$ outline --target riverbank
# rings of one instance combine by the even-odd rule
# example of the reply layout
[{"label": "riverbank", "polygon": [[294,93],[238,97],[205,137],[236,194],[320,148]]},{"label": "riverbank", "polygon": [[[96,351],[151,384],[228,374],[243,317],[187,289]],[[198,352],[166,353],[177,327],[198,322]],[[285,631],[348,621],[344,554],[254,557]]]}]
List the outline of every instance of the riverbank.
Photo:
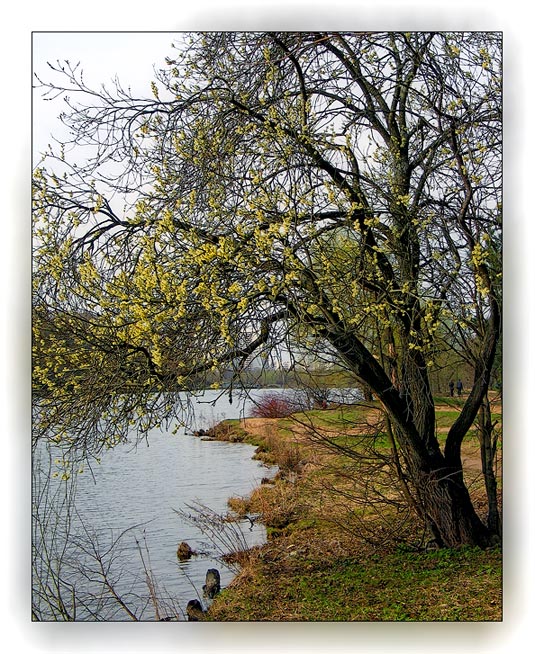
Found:
[{"label": "riverbank", "polygon": [[[232,497],[228,504],[237,516],[257,516],[267,526],[268,542],[240,556],[241,572],[215,600],[206,619],[217,621],[385,621],[414,620],[501,621],[501,549],[462,548],[455,550],[433,550],[422,538],[422,530],[406,508],[397,488],[391,484],[385,462],[373,461],[371,454],[386,454],[386,442],[378,426],[382,416],[376,407],[353,406],[314,411],[285,418],[227,420],[216,426],[210,434],[218,439],[249,442],[257,446],[257,457],[280,467],[275,480],[267,480],[248,497]],[[478,463],[478,442],[475,434],[469,434],[463,446],[466,474],[476,507],[484,505],[484,486]],[[438,431],[445,430],[458,413],[454,402],[446,402],[438,411]]]}]

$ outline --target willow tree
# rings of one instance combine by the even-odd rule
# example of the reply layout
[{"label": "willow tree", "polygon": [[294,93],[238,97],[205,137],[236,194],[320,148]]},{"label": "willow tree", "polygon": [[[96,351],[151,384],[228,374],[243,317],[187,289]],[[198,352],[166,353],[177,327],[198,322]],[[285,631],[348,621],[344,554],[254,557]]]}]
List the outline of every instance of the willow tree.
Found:
[{"label": "willow tree", "polygon": [[[501,41],[496,33],[215,33],[182,35],[174,45],[176,53],[150,83],[149,97],[135,98],[116,81],[113,88],[88,89],[79,68],[66,62],[52,66],[52,82],[39,81],[47,97],[64,96],[68,109],[60,116],[69,129],[70,139],[49,152],[35,171],[34,375],[40,405],[35,437],[67,443],[88,454],[120,441],[137,428],[138,437],[158,421],[181,415],[175,390],[199,387],[218,371],[231,369],[237,384],[240,371],[253,354],[297,342],[300,348],[321,346],[371,389],[390,417],[405,476],[419,512],[441,545],[488,544],[495,536],[475,512],[462,476],[461,445],[485,397],[500,331],[499,272],[487,264],[499,247],[501,196]],[[438,443],[429,375],[442,342],[434,336],[446,324],[470,332],[470,317],[478,316],[479,333],[471,390],[442,447]],[[380,360],[373,349],[370,328],[379,330],[389,356]]]}]

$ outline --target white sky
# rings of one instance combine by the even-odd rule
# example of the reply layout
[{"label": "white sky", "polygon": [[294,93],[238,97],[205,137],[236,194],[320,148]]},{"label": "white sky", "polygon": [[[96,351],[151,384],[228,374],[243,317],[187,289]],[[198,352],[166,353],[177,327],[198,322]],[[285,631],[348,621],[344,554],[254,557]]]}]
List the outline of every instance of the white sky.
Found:
[{"label": "white sky", "polygon": [[[177,652],[204,652],[214,648],[222,652],[361,652],[372,653],[464,652],[492,654],[525,651],[525,640],[533,634],[534,563],[533,477],[530,466],[535,459],[532,406],[535,389],[534,341],[533,190],[533,48],[532,21],[525,0],[410,0],[403,2],[376,0],[263,0],[125,1],[93,0],[88,4],[62,0],[51,2],[19,2],[5,11],[1,48],[2,82],[1,124],[2,234],[1,358],[4,395],[2,409],[5,455],[1,486],[3,525],[0,557],[4,587],[0,610],[4,639],[10,651],[21,652]],[[418,29],[503,30],[505,38],[505,303],[505,473],[506,477],[505,552],[505,623],[493,625],[305,625],[211,625],[212,629],[176,629],[169,625],[125,629],[124,625],[74,625],[69,631],[54,625],[32,625],[29,621],[29,443],[30,223],[31,135],[31,32],[38,30],[68,31],[79,30],[174,30],[221,29]],[[40,71],[46,58],[81,60],[89,80],[107,81],[117,72],[125,85],[149,83],[153,65],[169,54],[168,34],[103,36],[92,34],[38,37],[35,69]],[[35,109],[35,142],[46,144],[61,105]]]},{"label": "white sky", "polygon": [[[35,32],[32,39],[33,53],[33,73],[44,81],[63,83],[63,77],[53,72],[46,62],[53,64],[67,60],[73,65],[79,62],[88,87],[97,89],[103,84],[112,89],[112,81],[117,75],[124,89],[131,86],[133,92],[145,97],[151,95],[150,83],[154,76],[154,68],[165,68],[165,57],[173,55],[172,42],[181,36],[179,34],[166,32],[123,33],[109,33]],[[64,109],[64,101],[60,98],[53,100],[43,100],[43,89],[36,88],[33,93],[33,106],[32,119],[34,156],[44,150],[50,142],[50,134],[60,135],[63,127],[57,117]]]}]

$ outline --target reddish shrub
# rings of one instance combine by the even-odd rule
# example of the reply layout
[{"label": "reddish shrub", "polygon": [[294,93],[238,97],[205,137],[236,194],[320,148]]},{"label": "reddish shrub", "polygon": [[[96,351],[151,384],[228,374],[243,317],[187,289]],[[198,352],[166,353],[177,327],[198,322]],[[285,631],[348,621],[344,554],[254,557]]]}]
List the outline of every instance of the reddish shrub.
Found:
[{"label": "reddish shrub", "polygon": [[257,401],[252,411],[252,417],[261,418],[280,418],[285,417],[291,414],[295,411],[294,405],[289,401],[287,399],[276,394],[271,394],[265,396]]}]

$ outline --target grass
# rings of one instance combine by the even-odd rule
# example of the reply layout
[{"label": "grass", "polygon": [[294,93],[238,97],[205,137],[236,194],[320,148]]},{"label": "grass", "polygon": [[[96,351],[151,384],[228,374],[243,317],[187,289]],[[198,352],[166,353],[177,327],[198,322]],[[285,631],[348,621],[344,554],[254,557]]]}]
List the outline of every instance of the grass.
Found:
[{"label": "grass", "polygon": [[[268,532],[268,541],[264,546],[250,549],[239,576],[215,599],[206,619],[218,621],[497,621],[502,619],[501,582],[502,561],[500,549],[482,550],[475,548],[428,551],[421,547],[417,522],[407,509],[403,509],[397,490],[388,486],[391,474],[386,466],[328,451],[320,438],[306,439],[306,425],[313,425],[317,433],[337,443],[362,452],[368,447],[379,414],[373,407],[354,406],[311,411],[288,418],[254,422],[225,421],[220,431],[230,440],[238,439],[258,445],[257,457],[281,466],[275,483],[263,484],[247,498],[233,498],[229,504],[236,514],[260,514]],[[436,417],[438,428],[446,429],[458,415],[457,405],[446,409],[442,403]],[[372,442],[376,450],[387,452],[389,447],[386,436],[380,433]],[[476,505],[481,504],[483,485],[480,481],[471,485]],[[369,491],[371,479],[385,501],[376,503]],[[477,450],[475,436],[467,447]]]},{"label": "grass", "polygon": [[470,548],[423,553],[400,551],[389,553],[365,553],[355,556],[334,556],[302,551],[291,543],[273,553],[267,548],[262,557],[258,555],[237,583],[224,591],[211,608],[210,619],[229,621],[491,621],[501,620],[501,558],[499,550],[487,551]]}]

